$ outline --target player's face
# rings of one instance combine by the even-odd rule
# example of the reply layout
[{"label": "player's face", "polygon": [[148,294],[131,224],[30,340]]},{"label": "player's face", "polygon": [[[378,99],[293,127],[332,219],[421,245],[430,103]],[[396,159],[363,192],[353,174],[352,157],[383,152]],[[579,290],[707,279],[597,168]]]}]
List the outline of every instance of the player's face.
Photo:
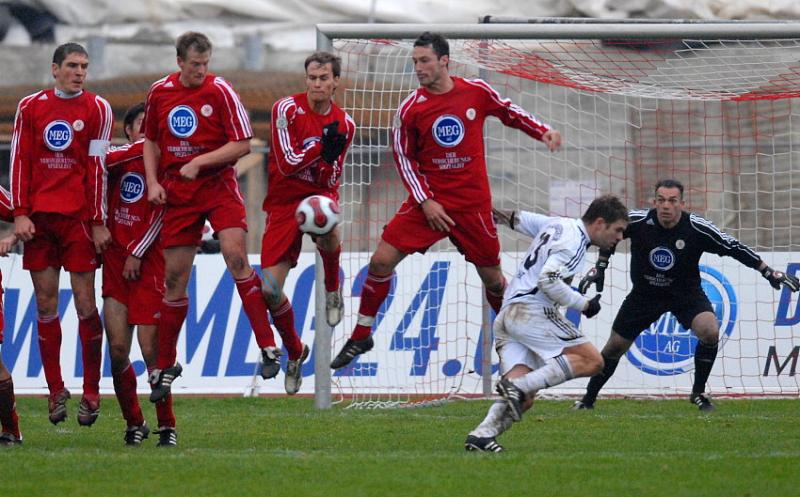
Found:
[{"label": "player's face", "polygon": [[136,142],[144,136],[141,131],[141,127],[144,117],[144,112],[138,114],[130,126],[126,127],[126,131],[129,137],[130,142]]},{"label": "player's face", "polygon": [[623,239],[623,233],[628,224],[627,221],[619,220],[609,224],[601,218],[597,220],[600,227],[592,243],[602,249],[610,249]]},{"label": "player's face", "polygon": [[657,216],[660,223],[666,228],[670,228],[676,225],[680,219],[684,203],[679,189],[675,187],[662,187],[657,189],[654,201],[654,206],[657,211]]},{"label": "player's face", "polygon": [[449,76],[447,65],[449,61],[449,56],[445,55],[439,58],[431,46],[418,46],[413,49],[412,58],[416,75],[421,85],[428,88],[435,86],[444,78]]},{"label": "player's face", "polygon": [[55,86],[60,90],[70,93],[79,93],[83,88],[89,63],[88,57],[84,54],[74,52],[67,55],[60,65],[52,64],[52,73],[55,80]]},{"label": "player's face", "polygon": [[331,63],[327,63],[322,65],[317,62],[311,62],[306,70],[306,79],[307,95],[309,102],[312,106],[316,104],[326,104],[330,102],[338,85],[339,77],[334,77]]},{"label": "player's face", "polygon": [[192,47],[187,52],[185,59],[178,57],[177,62],[180,69],[180,80],[183,85],[191,88],[200,86],[203,82],[206,76],[211,56],[211,51],[199,52]]}]

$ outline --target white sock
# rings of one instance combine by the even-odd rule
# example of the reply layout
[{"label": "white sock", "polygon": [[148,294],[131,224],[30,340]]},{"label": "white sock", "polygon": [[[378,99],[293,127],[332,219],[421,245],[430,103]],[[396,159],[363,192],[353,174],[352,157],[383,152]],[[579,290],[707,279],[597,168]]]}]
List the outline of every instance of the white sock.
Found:
[{"label": "white sock", "polygon": [[529,395],[533,394],[539,390],[555,386],[573,378],[573,373],[567,358],[562,355],[559,355],[546,361],[544,366],[523,376],[512,379],[512,383]]},{"label": "white sock", "polygon": [[505,431],[512,425],[513,421],[507,411],[507,404],[503,401],[497,401],[490,407],[485,419],[469,434],[481,438],[488,438],[497,437]]}]

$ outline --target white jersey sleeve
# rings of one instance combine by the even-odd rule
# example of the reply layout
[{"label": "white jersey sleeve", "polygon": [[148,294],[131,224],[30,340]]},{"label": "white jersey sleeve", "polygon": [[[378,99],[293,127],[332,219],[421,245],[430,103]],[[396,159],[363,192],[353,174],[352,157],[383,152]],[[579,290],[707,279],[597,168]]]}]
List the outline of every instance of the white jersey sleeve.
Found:
[{"label": "white jersey sleeve", "polygon": [[528,236],[533,237],[541,230],[541,228],[554,219],[551,217],[526,211],[519,211],[516,216],[516,222],[514,226],[514,230]]}]

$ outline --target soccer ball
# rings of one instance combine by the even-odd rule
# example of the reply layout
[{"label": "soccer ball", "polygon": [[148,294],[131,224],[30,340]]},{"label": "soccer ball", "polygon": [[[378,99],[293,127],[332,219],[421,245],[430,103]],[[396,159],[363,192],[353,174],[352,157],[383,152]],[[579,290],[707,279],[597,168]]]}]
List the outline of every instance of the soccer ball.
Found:
[{"label": "soccer ball", "polygon": [[314,195],[308,197],[301,201],[296,210],[295,216],[301,231],[307,233],[314,235],[326,235],[337,226],[340,220],[340,211],[337,202],[325,196],[319,195]]}]

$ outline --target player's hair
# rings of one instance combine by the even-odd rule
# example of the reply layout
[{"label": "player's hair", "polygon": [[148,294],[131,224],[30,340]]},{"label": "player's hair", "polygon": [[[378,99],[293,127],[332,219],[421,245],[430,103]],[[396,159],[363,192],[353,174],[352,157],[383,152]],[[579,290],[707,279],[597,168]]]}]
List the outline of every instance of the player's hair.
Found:
[{"label": "player's hair", "polygon": [[123,131],[127,139],[130,140],[130,136],[127,130],[128,126],[132,126],[135,120],[138,115],[144,112],[145,108],[145,102],[140,102],[127,109],[124,115],[123,120]]},{"label": "player's hair", "polygon": [[177,56],[183,60],[185,60],[188,54],[188,51],[193,48],[199,53],[205,53],[212,50],[212,43],[206,35],[198,32],[189,31],[179,36],[176,42],[176,50]]},{"label": "player's hair", "polygon": [[52,63],[60,66],[69,54],[76,53],[82,54],[88,57],[88,53],[85,48],[81,45],[77,43],[72,42],[68,42],[61,45],[56,48],[53,54]]},{"label": "player's hair", "polygon": [[684,191],[684,187],[682,183],[675,179],[662,179],[656,183],[654,190],[656,193],[658,189],[663,187],[666,188],[676,188],[679,190],[681,200],[683,197]]},{"label": "player's hair", "polygon": [[612,194],[606,194],[593,200],[581,218],[584,223],[590,224],[601,217],[608,225],[617,221],[629,221],[628,210],[618,197]]},{"label": "player's hair", "polygon": [[318,51],[306,57],[304,67],[307,72],[308,67],[313,61],[320,65],[331,64],[332,72],[334,77],[339,77],[341,72],[341,58],[334,55],[328,52],[322,51]]},{"label": "player's hair", "polygon": [[419,36],[414,43],[414,47],[424,47],[431,46],[438,58],[447,55],[449,58],[449,44],[446,38],[440,34],[427,31]]}]

